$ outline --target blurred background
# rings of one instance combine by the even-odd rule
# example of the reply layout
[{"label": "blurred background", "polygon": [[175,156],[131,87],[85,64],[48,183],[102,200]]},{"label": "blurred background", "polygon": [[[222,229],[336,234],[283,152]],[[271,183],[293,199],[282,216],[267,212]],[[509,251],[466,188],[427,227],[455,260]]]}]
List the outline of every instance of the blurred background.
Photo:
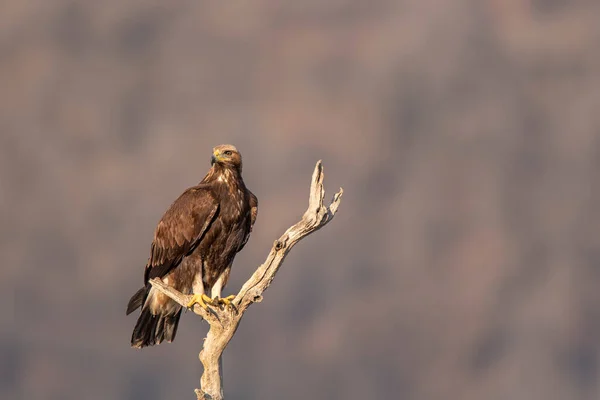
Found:
[{"label": "blurred background", "polygon": [[176,342],[138,351],[128,347],[136,316],[125,317],[126,301],[140,287],[155,225],[170,203],[186,188],[200,181],[209,167],[212,146],[233,142],[244,155],[244,179],[260,200],[259,218],[249,243],[237,257],[226,294],[235,293],[266,256],[274,240],[305,212],[311,173],[318,158],[324,160],[327,200],[342,185],[346,191],[337,217],[329,226],[301,242],[292,252],[260,305],[251,307],[224,357],[225,393],[228,399],[396,399],[409,400],[600,399],[600,187],[596,184],[600,160],[600,2],[589,0],[455,0],[253,2],[11,0],[3,3],[0,18],[0,246],[1,259],[0,399],[191,399],[202,369],[196,356],[208,326],[190,313],[182,317]]}]

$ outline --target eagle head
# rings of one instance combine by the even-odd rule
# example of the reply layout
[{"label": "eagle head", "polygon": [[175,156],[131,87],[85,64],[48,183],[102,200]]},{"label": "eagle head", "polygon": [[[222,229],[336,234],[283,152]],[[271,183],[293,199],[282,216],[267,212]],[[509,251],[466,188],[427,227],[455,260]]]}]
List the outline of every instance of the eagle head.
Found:
[{"label": "eagle head", "polygon": [[211,159],[211,165],[218,164],[222,166],[235,168],[241,171],[242,165],[242,160],[241,155],[235,146],[228,144],[225,144],[214,147],[213,152]]}]

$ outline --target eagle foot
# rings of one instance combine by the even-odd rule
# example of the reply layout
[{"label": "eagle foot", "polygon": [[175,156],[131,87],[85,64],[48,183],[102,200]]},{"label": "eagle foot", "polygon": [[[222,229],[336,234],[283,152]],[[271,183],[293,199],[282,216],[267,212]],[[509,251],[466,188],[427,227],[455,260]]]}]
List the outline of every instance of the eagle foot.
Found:
[{"label": "eagle foot", "polygon": [[231,307],[237,311],[236,307],[234,306],[232,302],[235,298],[237,296],[233,295],[231,295],[224,298],[222,298],[217,296],[209,301],[207,299],[206,303],[210,304],[212,306],[221,308],[220,307],[223,305],[227,307]]},{"label": "eagle foot", "polygon": [[218,298],[214,299],[220,304],[223,304],[227,306],[231,306],[232,305],[232,301],[235,299],[236,295],[231,295],[224,298]]},{"label": "eagle foot", "polygon": [[205,294],[197,295],[199,294],[193,294],[190,299],[190,300],[187,304],[187,308],[191,308],[196,304],[198,304],[207,311],[208,307],[207,303],[211,305],[213,300],[210,297]]}]

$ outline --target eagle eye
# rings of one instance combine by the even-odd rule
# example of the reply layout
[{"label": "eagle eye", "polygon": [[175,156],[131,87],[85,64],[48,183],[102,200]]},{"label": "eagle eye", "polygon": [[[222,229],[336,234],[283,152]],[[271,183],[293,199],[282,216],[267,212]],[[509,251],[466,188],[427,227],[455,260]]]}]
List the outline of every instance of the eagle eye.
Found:
[{"label": "eagle eye", "polygon": [[228,156],[231,156],[232,155],[232,151],[228,150],[224,151],[224,154]]}]

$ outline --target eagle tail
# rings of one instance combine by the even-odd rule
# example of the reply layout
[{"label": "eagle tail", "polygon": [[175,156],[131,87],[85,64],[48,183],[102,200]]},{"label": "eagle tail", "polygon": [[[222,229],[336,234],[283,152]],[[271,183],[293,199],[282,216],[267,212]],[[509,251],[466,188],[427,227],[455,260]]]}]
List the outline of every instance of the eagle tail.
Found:
[{"label": "eagle tail", "polygon": [[138,290],[131,298],[128,303],[127,308],[126,315],[130,314],[137,309],[142,306],[149,292],[149,286],[145,286]]},{"label": "eagle tail", "polygon": [[159,314],[154,315],[148,307],[144,307],[133,331],[131,341],[131,347],[140,348],[159,344],[164,340],[171,342],[174,340],[182,310],[181,307],[176,314],[172,315]]}]

